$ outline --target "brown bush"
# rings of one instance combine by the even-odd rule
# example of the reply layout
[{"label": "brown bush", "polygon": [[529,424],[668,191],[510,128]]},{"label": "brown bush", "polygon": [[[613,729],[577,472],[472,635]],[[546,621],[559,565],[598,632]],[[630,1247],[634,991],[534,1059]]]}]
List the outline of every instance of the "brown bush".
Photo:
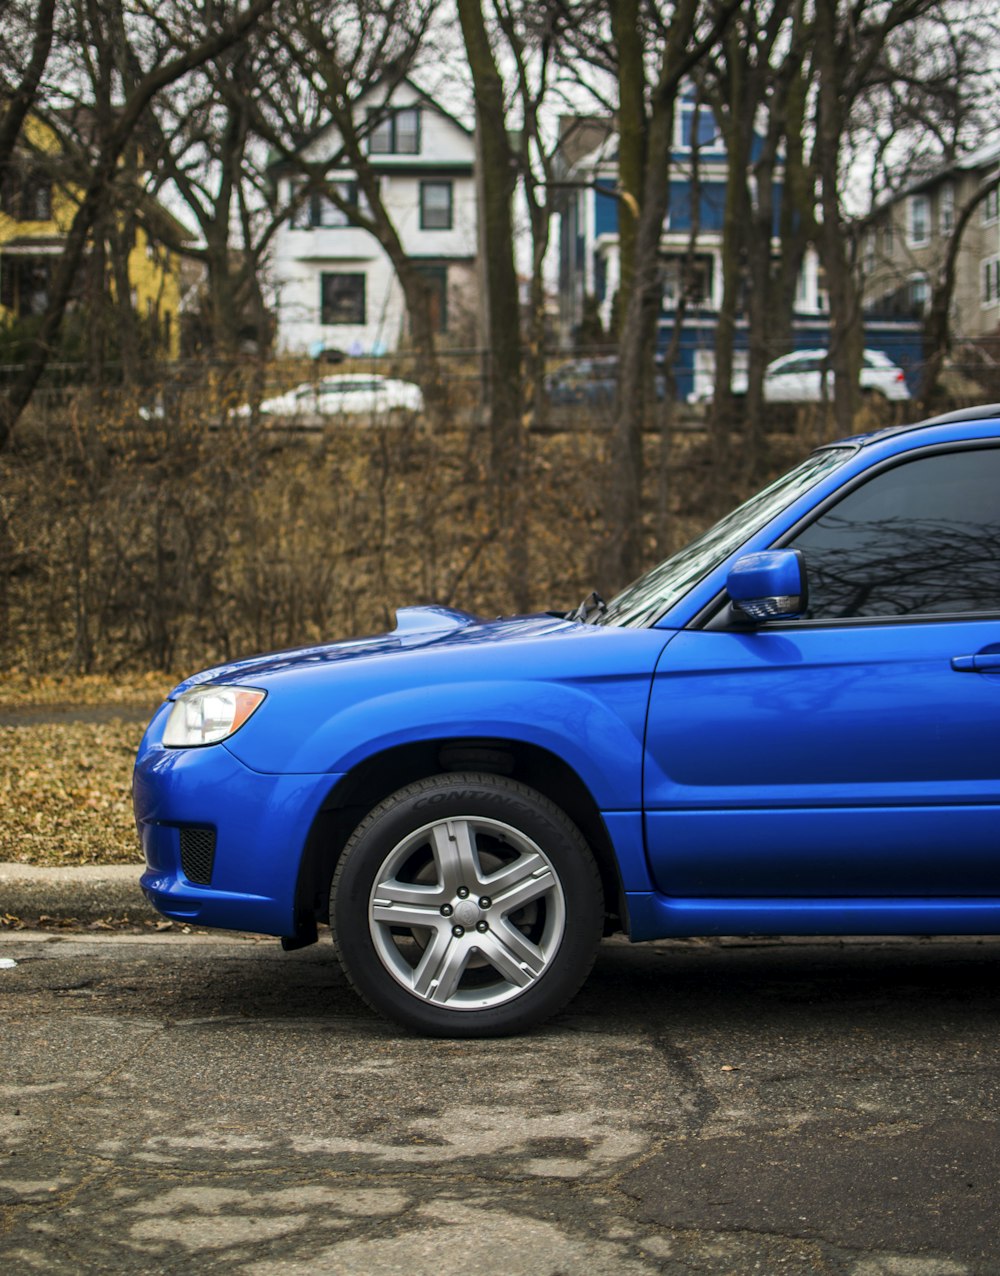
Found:
[{"label": "brown bush", "polygon": [[[596,585],[593,568],[605,529],[603,470],[608,434],[602,415],[589,420],[577,410],[527,438],[523,529],[493,526],[487,438],[468,403],[457,411],[455,431],[434,435],[417,419],[355,423],[302,433],[266,428],[231,411],[250,392],[237,380],[211,375],[163,395],[153,416],[122,392],[61,397],[20,426],[14,445],[0,457],[0,667],[25,671],[120,672],[137,669],[186,669],[263,650],[385,630],[396,606],[437,602],[492,616],[512,609],[504,569],[512,536],[526,539],[532,607],[539,610],[573,607]],[[651,563],[701,529],[707,521],[700,495],[711,464],[702,431],[683,427],[671,439],[666,488],[661,483],[661,440],[648,435],[647,559]],[[773,470],[809,449],[801,436],[773,435]],[[270,387],[290,384],[288,371],[256,378]]]}]

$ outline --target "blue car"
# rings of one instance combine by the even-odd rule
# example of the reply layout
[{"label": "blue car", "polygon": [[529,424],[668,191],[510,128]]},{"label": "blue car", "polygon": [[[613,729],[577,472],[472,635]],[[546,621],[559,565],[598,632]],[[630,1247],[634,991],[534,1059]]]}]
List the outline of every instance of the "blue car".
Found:
[{"label": "blue car", "polygon": [[179,684],[149,724],[136,761],[133,799],[146,860],[142,889],[164,916],[200,925],[276,934],[288,949],[310,943],[328,921],[339,960],[358,993],[377,1011],[423,1034],[468,1038],[524,1031],[564,1007],[588,974],[601,936],[622,930],[633,940],[692,935],[1000,933],[1000,404],[845,440],[823,448],[605,605],[595,594],[575,612],[486,620],[442,607],[402,608],[392,633],[246,659],[200,673]]}]

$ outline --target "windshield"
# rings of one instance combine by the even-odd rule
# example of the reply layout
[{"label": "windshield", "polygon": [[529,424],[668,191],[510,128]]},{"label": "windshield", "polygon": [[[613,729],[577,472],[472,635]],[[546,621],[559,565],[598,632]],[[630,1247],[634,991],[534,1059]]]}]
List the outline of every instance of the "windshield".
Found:
[{"label": "windshield", "polygon": [[652,625],[693,587],[777,514],[853,454],[855,448],[832,448],[815,453],[732,512],[688,545],[635,581],[609,603],[606,611],[592,623],[639,628]]}]

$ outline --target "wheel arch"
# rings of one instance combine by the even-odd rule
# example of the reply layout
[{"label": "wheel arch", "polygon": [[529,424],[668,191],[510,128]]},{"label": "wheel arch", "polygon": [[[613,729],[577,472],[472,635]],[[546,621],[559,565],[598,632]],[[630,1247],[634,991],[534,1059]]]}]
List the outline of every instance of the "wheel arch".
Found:
[{"label": "wheel arch", "polygon": [[626,901],[612,841],[598,806],[585,782],[565,760],[539,745],[505,738],[466,736],[455,738],[436,738],[393,746],[362,761],[335,782],[314,820],[306,840],[297,880],[295,910],[297,934],[308,934],[318,921],[328,920],[329,892],[336,864],[353,830],[375,805],[409,783],[443,773],[463,771],[502,774],[528,785],[559,806],[576,826],[590,848],[599,869],[604,897],[606,935],[627,927]]}]

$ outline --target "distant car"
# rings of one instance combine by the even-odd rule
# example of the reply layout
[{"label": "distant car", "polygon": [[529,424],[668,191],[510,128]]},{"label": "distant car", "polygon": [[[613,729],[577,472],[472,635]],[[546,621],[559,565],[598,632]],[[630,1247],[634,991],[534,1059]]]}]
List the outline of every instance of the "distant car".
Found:
[{"label": "distant car", "polygon": [[484,619],[446,607],[401,607],[392,633],[237,660],[196,674],[175,687],[148,727],[134,768],[134,806],[147,865],[141,886],[162,914],[183,923],[281,935],[286,949],[314,942],[327,921],[342,965],[359,993],[382,1013],[429,1035],[479,1037],[524,1030],[561,1009],[587,976],[601,936],[621,929],[633,940],[699,935],[1000,934],[1000,591],[1000,403],[828,444],[604,605],[594,593],[573,612]]},{"label": "distant car", "polygon": [[[833,373],[829,369],[829,352],[822,349],[794,351],[772,362],[765,371],[763,390],[765,402],[787,402],[810,403],[820,402],[823,396],[823,377],[827,377],[827,396],[833,398]],[[903,371],[881,351],[865,350],[859,379],[862,394],[879,395],[889,401],[898,402],[908,401],[911,397]],[[733,396],[745,396],[748,388],[748,379],[745,371],[733,374],[731,385]],[[713,387],[708,386],[689,395],[689,403],[708,402],[713,398]]]},{"label": "distant car", "polygon": [[[545,383],[546,392],[550,403],[557,406],[580,404],[593,405],[610,405],[614,403],[617,393],[619,372],[619,359],[613,356],[579,358],[565,363],[546,376]],[[657,399],[662,400],[666,393],[665,379],[658,373],[655,384]]]},{"label": "distant car", "polygon": [[[323,378],[315,382],[304,383],[283,394],[261,402],[259,410],[262,417],[287,420],[304,424],[317,424],[332,418],[355,415],[378,416],[398,411],[421,412],[424,405],[420,388],[413,383],[376,374],[341,374]],[[250,415],[249,406],[243,406],[239,415]]]}]

